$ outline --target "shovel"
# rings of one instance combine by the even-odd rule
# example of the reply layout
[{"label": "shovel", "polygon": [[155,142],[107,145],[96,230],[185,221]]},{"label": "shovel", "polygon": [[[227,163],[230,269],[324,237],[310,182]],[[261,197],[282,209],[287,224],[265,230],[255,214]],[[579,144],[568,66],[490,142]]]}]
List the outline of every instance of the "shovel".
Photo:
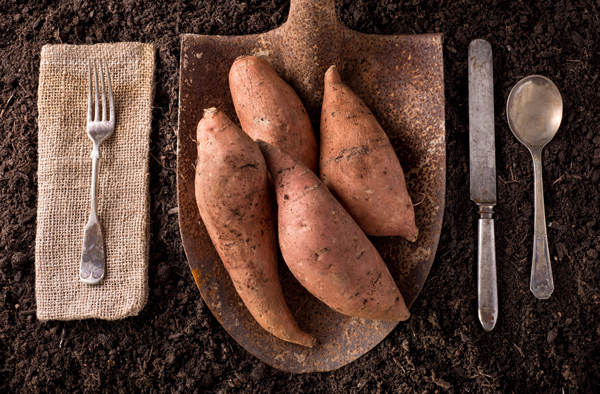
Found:
[{"label": "shovel", "polygon": [[197,157],[196,128],[205,108],[219,107],[236,123],[237,119],[230,95],[228,81],[229,68],[239,55],[257,55],[266,58],[282,78],[292,86],[303,101],[317,134],[323,91],[323,76],[329,66],[336,64],[343,80],[360,96],[382,125],[397,153],[406,176],[409,193],[418,204],[415,208],[417,226],[420,231],[418,240],[414,244],[398,237],[371,237],[397,283],[409,308],[418,296],[433,263],[441,231],[445,199],[446,159],[442,38],[440,34],[393,36],[360,34],[341,25],[336,16],[334,0],[292,0],[288,19],[281,27],[265,33],[245,36],[220,36],[182,35],[181,56],[177,178],[180,229],[184,247],[193,276],[204,300],[218,321],[239,344],[264,362],[283,371],[295,373],[329,371],[348,364],[370,350],[389,334],[398,323],[366,320],[348,317],[333,311],[304,290],[284,264],[280,263],[280,278],[286,301],[300,327],[316,336],[320,344],[311,349],[282,341],[269,334],[256,323],[241,301],[207,233],[198,211],[194,192],[195,164]]}]

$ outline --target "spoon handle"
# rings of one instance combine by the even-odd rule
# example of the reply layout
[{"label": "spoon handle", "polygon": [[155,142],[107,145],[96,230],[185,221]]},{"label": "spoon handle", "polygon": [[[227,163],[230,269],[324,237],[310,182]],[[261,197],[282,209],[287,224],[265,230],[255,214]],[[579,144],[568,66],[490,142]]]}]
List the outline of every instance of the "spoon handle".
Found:
[{"label": "spoon handle", "polygon": [[534,230],[532,267],[530,285],[530,289],[535,296],[539,299],[548,299],[554,290],[554,286],[547,238],[545,214],[542,173],[541,152],[541,148],[531,150],[533,159],[534,169]]}]

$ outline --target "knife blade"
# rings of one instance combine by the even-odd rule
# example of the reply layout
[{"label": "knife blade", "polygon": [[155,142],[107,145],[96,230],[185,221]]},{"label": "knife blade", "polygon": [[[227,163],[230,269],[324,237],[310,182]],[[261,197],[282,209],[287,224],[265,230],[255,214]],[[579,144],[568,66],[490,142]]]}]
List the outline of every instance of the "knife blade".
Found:
[{"label": "knife blade", "polygon": [[498,319],[498,307],[496,269],[496,260],[493,210],[497,202],[496,191],[496,176],[494,122],[493,71],[492,58],[492,52],[490,44],[486,40],[477,39],[472,41],[469,47],[468,63],[469,125],[470,179],[470,198],[476,203],[480,217],[478,221],[478,255],[477,272],[478,316],[481,324],[485,331],[492,331]]}]

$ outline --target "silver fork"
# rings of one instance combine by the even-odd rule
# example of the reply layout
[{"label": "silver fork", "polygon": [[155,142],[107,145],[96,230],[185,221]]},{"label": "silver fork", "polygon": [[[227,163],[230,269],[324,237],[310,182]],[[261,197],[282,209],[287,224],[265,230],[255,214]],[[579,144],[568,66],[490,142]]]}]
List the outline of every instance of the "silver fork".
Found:
[{"label": "silver fork", "polygon": [[[110,75],[107,68],[106,73],[107,84],[105,89],[104,76],[104,68],[100,60],[100,75],[102,91],[102,118],[100,121],[99,91],[98,84],[98,72],[96,62],[93,62],[93,68],[94,90],[92,84],[92,61],[88,63],[89,73],[88,113],[87,124],[87,133],[93,144],[93,149],[91,154],[92,164],[91,211],[88,222],[84,229],[83,247],[80,268],[80,281],[89,284],[99,283],[104,277],[105,271],[105,262],[104,243],[102,231],[97,214],[97,189],[98,167],[100,156],[100,144],[113,133],[115,124],[113,95]],[[106,101],[106,90],[108,90],[109,114],[107,114]]]}]

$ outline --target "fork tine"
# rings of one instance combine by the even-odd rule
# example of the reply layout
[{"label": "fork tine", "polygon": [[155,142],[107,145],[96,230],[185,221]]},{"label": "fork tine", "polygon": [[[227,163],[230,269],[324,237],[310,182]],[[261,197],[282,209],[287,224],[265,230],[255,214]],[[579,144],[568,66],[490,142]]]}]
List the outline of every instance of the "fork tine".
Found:
[{"label": "fork tine", "polygon": [[89,82],[88,97],[88,122],[92,122],[93,120],[93,94],[92,81],[92,77],[91,60],[88,60],[88,78]]},{"label": "fork tine", "polygon": [[109,103],[110,117],[109,121],[113,123],[114,123],[114,117],[115,119],[114,111],[113,90],[112,92],[111,78],[110,73],[107,66],[106,71],[107,83],[109,99]]},{"label": "fork tine", "polygon": [[107,117],[106,98],[106,89],[104,81],[104,69],[103,65],[102,60],[99,61],[100,65],[100,75],[101,79],[102,95],[102,121],[107,121]]},{"label": "fork tine", "polygon": [[100,117],[99,99],[99,95],[97,65],[95,59],[94,62],[94,72],[95,92],[95,116],[94,121],[99,121]]}]

